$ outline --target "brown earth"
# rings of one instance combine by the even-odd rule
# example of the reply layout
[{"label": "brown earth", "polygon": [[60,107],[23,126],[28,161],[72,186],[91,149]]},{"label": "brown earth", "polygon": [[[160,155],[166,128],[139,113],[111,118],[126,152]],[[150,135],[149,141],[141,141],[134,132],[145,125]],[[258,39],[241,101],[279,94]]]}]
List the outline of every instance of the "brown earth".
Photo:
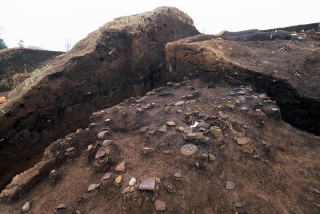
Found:
[{"label": "brown earth", "polygon": [[[252,85],[255,89],[266,93],[276,101],[282,110],[282,116],[284,120],[299,128],[309,131],[318,135],[320,134],[320,67],[320,36],[317,40],[315,36],[319,36],[320,32],[310,31],[297,33],[303,40],[276,40],[272,41],[268,40],[258,41],[235,41],[225,40],[215,36],[201,35],[184,39],[167,44],[166,48],[166,52],[168,68],[171,72],[172,79],[180,79],[184,76],[204,75],[207,81],[218,82],[223,80],[236,84],[243,82]],[[253,37],[254,33],[249,36],[246,31],[244,35],[246,40]],[[243,35],[236,34],[241,38],[244,39]],[[237,40],[233,35],[232,40]]]},{"label": "brown earth", "polygon": [[[41,165],[47,165],[40,170],[38,166],[21,175],[1,193],[2,199],[16,198],[15,202],[0,205],[1,213],[18,213],[25,202],[31,201],[31,210],[27,213],[53,213],[59,204],[63,203],[67,207],[56,213],[211,213],[320,213],[319,188],[320,138],[297,129],[282,121],[279,109],[274,102],[264,94],[254,92],[250,86],[232,86],[222,83],[214,87],[198,80],[189,80],[178,84],[168,83],[169,87],[156,89],[141,97],[129,99],[114,107],[102,110],[92,114],[89,129],[79,130],[54,143],[46,149]],[[100,159],[93,156],[104,147],[109,151],[105,170],[96,172],[96,165]],[[143,179],[154,176],[157,184],[153,191],[139,190],[139,184]],[[198,147],[198,151],[190,156],[181,155],[181,147],[187,143],[192,143]],[[56,169],[57,180],[40,173]],[[165,202],[165,211],[157,211],[155,205],[160,200]],[[125,172],[116,172],[116,167],[121,161],[125,161]],[[200,133],[200,139],[188,138],[186,132]],[[129,192],[128,181],[134,177],[138,181]],[[90,184],[100,184],[98,188],[88,193],[87,189]],[[31,181],[23,182],[28,174],[36,174]],[[104,172],[112,172],[111,177],[102,181]],[[222,135],[212,133],[212,126],[216,126]],[[122,175],[121,184],[115,184],[115,177]],[[177,124],[173,126],[167,125],[167,121],[173,121]],[[190,126],[198,122],[198,126],[190,130]],[[109,131],[101,138],[101,131]],[[109,145],[105,140],[113,140]]]},{"label": "brown earth", "polygon": [[[190,17],[175,8],[162,7],[147,13],[115,19],[81,41],[69,52],[57,57],[35,72],[8,95],[8,102],[1,106],[0,121],[0,186],[5,187],[0,194],[0,213],[19,213],[25,202],[31,202],[30,213],[248,213],[320,213],[319,150],[319,97],[319,33],[313,24],[266,31],[252,30],[240,32],[224,32],[218,35],[199,35]],[[178,81],[182,83],[167,82],[167,87],[159,87],[167,81]]]},{"label": "brown earth", "polygon": [[8,101],[1,107],[0,116],[0,188],[7,184],[14,175],[30,167],[39,160],[45,147],[55,140],[77,129],[88,125],[90,114],[99,109],[109,107],[118,103],[131,96],[140,95],[163,82],[161,74],[166,69],[164,47],[167,42],[198,34],[192,20],[189,16],[175,8],[163,7],[150,12],[131,16],[118,18],[89,34],[88,37],[78,42],[72,50],[57,57],[40,69],[32,73],[31,77],[25,81],[8,94]]},{"label": "brown earth", "polygon": [[[46,64],[48,60],[49,60],[63,53],[63,52],[52,51],[42,50],[38,50],[22,48],[11,48],[9,49],[4,49],[0,51],[0,92],[9,91],[13,89],[26,78],[23,78],[23,76],[29,77],[30,73],[34,71],[35,69],[40,67]],[[16,74],[16,81],[14,81],[14,77]]]}]

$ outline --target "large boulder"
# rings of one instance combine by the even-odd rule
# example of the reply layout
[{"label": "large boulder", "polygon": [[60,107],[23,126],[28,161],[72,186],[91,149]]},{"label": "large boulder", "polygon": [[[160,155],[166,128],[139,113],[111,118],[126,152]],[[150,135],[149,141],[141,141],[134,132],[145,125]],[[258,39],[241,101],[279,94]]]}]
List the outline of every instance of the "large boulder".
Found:
[{"label": "large boulder", "polygon": [[[20,78],[22,77],[29,76],[29,74],[37,68],[43,66],[49,60],[53,58],[58,55],[62,54],[63,52],[54,51],[40,50],[20,48],[13,48],[9,49],[4,49],[0,51],[0,92],[14,89],[19,83],[26,78]],[[19,74],[19,81],[14,81],[14,75]]]},{"label": "large boulder", "polygon": [[1,141],[0,162],[0,187],[7,183],[12,176],[33,164],[35,160],[40,158],[38,154],[52,141],[79,127],[83,127],[88,124],[89,115],[98,109],[104,108],[115,104],[130,96],[141,95],[146,91],[162,82],[162,71],[166,69],[164,48],[167,42],[198,34],[191,18],[176,8],[162,7],[153,11],[131,16],[117,18],[91,33],[84,39],[77,43],[73,49],[51,61],[43,67],[32,73],[30,77],[11,92],[0,113],[0,137]]}]

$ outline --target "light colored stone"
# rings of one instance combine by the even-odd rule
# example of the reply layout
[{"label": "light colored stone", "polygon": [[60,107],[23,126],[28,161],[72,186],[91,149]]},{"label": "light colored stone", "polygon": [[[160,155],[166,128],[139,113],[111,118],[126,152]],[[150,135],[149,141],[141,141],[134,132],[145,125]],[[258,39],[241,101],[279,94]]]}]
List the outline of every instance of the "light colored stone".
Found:
[{"label": "light colored stone", "polygon": [[240,201],[236,201],[238,202],[235,202],[235,207],[238,208],[242,208],[243,206],[243,205]]},{"label": "light colored stone", "polygon": [[116,184],[120,184],[122,181],[122,177],[120,174],[119,176],[115,178],[115,182]]},{"label": "light colored stone", "polygon": [[176,172],[174,175],[174,177],[179,178],[183,177],[181,176],[183,175],[179,172]]},{"label": "light colored stone", "polygon": [[90,184],[88,187],[88,192],[90,192],[96,190],[99,186],[99,184]]},{"label": "light colored stone", "polygon": [[229,190],[233,190],[235,188],[235,184],[233,182],[229,181],[227,181],[226,184],[226,189]]},{"label": "light colored stone", "polygon": [[31,202],[28,202],[24,203],[24,204],[21,210],[23,212],[28,212],[31,208]]},{"label": "light colored stone", "polygon": [[240,137],[236,139],[238,144],[240,145],[244,145],[250,143],[251,141],[251,139],[247,137]]},{"label": "light colored stone", "polygon": [[168,126],[164,125],[160,128],[159,127],[159,131],[162,133],[166,133],[167,131],[167,127]]},{"label": "light colored stone", "polygon": [[109,155],[110,151],[110,150],[104,147],[101,147],[97,152],[95,156],[95,159],[98,159],[103,157]]},{"label": "light colored stone", "polygon": [[113,143],[115,142],[112,140],[105,140],[102,142],[102,146],[105,147],[106,147],[112,144]]},{"label": "light colored stone", "polygon": [[72,152],[76,149],[74,147],[70,147],[66,149],[66,152]]},{"label": "light colored stone", "polygon": [[219,127],[215,126],[212,126],[210,129],[210,131],[217,141],[220,142],[223,140],[223,135],[222,131]]},{"label": "light colored stone", "polygon": [[150,178],[146,178],[142,180],[139,186],[140,191],[141,190],[145,190],[154,191],[155,189],[156,184],[156,180],[155,177],[148,177]]},{"label": "light colored stone", "polygon": [[129,186],[134,186],[136,182],[136,180],[133,176],[133,178],[131,178],[129,182]]},{"label": "light colored stone", "polygon": [[102,178],[102,180],[106,180],[110,178],[112,178],[110,177],[114,174],[112,173],[108,172],[104,174]]},{"label": "light colored stone", "polygon": [[126,161],[123,161],[117,165],[115,169],[116,171],[121,172],[125,172],[126,171],[125,162]]},{"label": "light colored stone", "polygon": [[110,133],[107,131],[102,131],[98,133],[98,139],[100,140],[104,140],[104,139],[106,136],[107,135]]},{"label": "light colored stone", "polygon": [[176,106],[180,106],[185,104],[185,101],[179,101],[174,104]]},{"label": "light colored stone", "polygon": [[166,205],[164,201],[160,200],[156,200],[155,203],[156,211],[165,211],[166,209]]},{"label": "light colored stone", "polygon": [[186,156],[191,156],[197,152],[198,152],[198,146],[197,146],[193,144],[184,144],[186,145],[182,146],[180,150],[181,154],[185,155]]},{"label": "light colored stone", "polygon": [[215,161],[216,160],[216,156],[214,154],[210,153],[209,154],[209,160],[211,161]]},{"label": "light colored stone", "polygon": [[67,207],[64,203],[60,203],[56,208],[58,210],[66,209]]},{"label": "light colored stone", "polygon": [[167,121],[166,125],[167,124],[169,126],[176,126],[176,122],[174,121]]}]

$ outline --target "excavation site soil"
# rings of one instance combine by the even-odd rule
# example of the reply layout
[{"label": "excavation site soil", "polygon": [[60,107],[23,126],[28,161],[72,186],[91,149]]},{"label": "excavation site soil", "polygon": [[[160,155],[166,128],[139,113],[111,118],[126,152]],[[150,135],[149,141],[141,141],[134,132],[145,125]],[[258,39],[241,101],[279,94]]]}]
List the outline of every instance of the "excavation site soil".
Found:
[{"label": "excavation site soil", "polygon": [[14,50],[0,53],[1,59],[10,59],[12,63],[0,63],[2,71],[8,71],[2,83],[8,87],[0,93],[6,100],[0,107],[0,214],[26,213],[45,214],[162,213],[233,213],[295,213],[320,214],[320,35],[318,23],[278,29],[225,32],[215,35],[205,35],[198,32],[189,16],[176,8],[162,7],[150,12],[116,19],[90,34],[67,53],[51,53],[35,62],[27,73],[12,69],[16,61],[21,60],[28,51]]}]

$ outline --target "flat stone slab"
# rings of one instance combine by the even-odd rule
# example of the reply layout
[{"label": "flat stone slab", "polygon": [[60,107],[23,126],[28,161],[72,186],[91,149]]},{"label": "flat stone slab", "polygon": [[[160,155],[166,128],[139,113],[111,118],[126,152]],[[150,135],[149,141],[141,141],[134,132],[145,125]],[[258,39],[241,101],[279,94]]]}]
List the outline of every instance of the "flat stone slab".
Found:
[{"label": "flat stone slab", "polygon": [[101,147],[97,152],[95,156],[95,159],[98,159],[103,157],[109,155],[110,151],[110,150],[104,147]]},{"label": "flat stone slab", "polygon": [[250,143],[251,141],[251,139],[247,137],[240,137],[236,139],[238,144],[240,145],[244,145]]},{"label": "flat stone slab", "polygon": [[156,183],[156,179],[153,177],[149,177],[151,178],[146,178],[142,180],[139,186],[140,191],[141,190],[145,190],[154,191],[155,189]]},{"label": "flat stone slab", "polygon": [[182,155],[189,156],[191,156],[197,152],[198,152],[198,146],[197,146],[193,144],[185,144],[185,145],[181,147],[180,151]]}]

